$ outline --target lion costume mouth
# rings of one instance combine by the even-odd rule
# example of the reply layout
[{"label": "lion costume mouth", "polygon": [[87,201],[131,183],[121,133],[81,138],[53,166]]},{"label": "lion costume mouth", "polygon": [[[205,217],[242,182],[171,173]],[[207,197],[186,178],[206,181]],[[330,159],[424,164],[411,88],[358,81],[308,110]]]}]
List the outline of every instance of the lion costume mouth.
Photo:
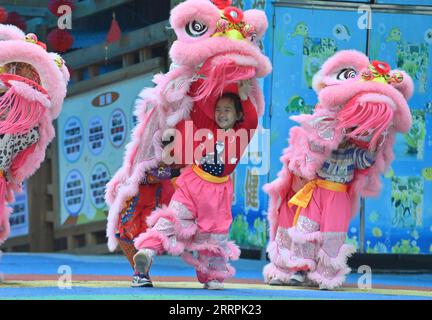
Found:
[{"label": "lion costume mouth", "polygon": [[221,96],[227,87],[234,83],[238,83],[241,81],[246,81],[255,77],[256,73],[256,63],[252,57],[248,57],[240,54],[232,53],[225,53],[223,54],[217,55],[207,60],[202,66],[198,72],[199,77],[205,79],[196,91],[192,93],[195,101],[206,100],[212,96]]},{"label": "lion costume mouth", "polygon": [[41,85],[41,81],[40,76],[35,68],[31,65],[27,63],[21,62],[10,62],[1,67],[1,69],[2,73],[20,76],[25,78],[39,85]]},{"label": "lion costume mouth", "polygon": [[5,90],[0,98],[0,134],[22,134],[34,128],[41,120],[47,108],[49,108],[51,103],[46,90],[33,80],[23,76],[14,74],[5,73],[0,75],[0,82]]},{"label": "lion costume mouth", "polygon": [[392,106],[388,103],[373,101],[361,101],[364,94],[360,94],[349,101],[338,114],[338,119],[339,121],[338,128],[346,131],[347,137],[355,141],[366,146],[374,151],[378,144],[382,143],[382,137],[392,123],[394,112]]}]

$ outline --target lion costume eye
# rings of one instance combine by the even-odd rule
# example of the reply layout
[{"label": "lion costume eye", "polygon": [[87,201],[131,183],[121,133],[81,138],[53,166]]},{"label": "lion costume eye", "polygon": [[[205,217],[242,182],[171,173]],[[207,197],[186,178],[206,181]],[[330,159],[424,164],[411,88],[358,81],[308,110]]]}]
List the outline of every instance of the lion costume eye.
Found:
[{"label": "lion costume eye", "polygon": [[251,34],[251,35],[246,38],[248,38],[250,42],[255,43],[257,39],[257,35],[258,34],[255,33]]},{"label": "lion costume eye", "polygon": [[355,78],[357,74],[356,70],[355,70],[351,68],[344,68],[346,69],[342,69],[338,74],[336,78],[339,80],[345,80]]},{"label": "lion costume eye", "polygon": [[206,33],[208,29],[208,27],[204,24],[200,22],[196,21],[192,21],[187,24],[185,28],[187,34],[192,37],[199,37]]}]

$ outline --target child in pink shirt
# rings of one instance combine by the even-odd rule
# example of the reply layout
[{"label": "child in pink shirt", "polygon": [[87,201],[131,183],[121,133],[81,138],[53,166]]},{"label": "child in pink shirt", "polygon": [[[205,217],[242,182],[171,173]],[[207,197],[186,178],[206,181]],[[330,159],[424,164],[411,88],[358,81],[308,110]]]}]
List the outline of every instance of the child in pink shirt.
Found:
[{"label": "child in pink shirt", "polygon": [[[225,92],[219,99],[215,98],[203,104],[196,102],[191,114],[194,133],[201,129],[208,129],[206,145],[213,146],[207,150],[199,141],[194,143],[194,150],[199,150],[194,157],[194,164],[185,168],[176,181],[176,190],[168,207],[156,210],[150,217],[148,221],[151,227],[135,240],[135,246],[139,251],[134,257],[135,267],[140,273],[148,274],[154,255],[166,252],[173,255],[181,255],[185,261],[195,267],[198,279],[208,289],[222,289],[224,280],[232,276],[235,272],[233,267],[227,261],[239,258],[240,250],[229,238],[229,231],[232,221],[231,207],[233,196],[233,187],[230,175],[237,165],[258,124],[257,112],[250,100],[241,101],[237,93],[237,85],[230,90]],[[247,142],[242,144],[238,142],[239,138],[224,134],[221,140],[221,134],[231,129],[236,134],[242,129],[247,133]],[[176,127],[179,131],[185,133],[185,120]],[[183,135],[180,140],[185,145],[190,137]],[[197,252],[197,258],[190,252]],[[230,151],[233,146],[235,142],[235,149]],[[183,162],[186,156],[183,151]],[[200,85],[198,80],[195,85]]]}]

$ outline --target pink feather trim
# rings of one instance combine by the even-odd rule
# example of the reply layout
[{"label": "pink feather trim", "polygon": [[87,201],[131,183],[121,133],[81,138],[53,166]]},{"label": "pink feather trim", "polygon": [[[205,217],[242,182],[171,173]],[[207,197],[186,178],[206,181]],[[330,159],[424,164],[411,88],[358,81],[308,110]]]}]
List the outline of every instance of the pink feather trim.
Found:
[{"label": "pink feather trim", "polygon": [[[29,97],[21,92],[23,88],[18,85],[13,85],[0,99],[0,123],[0,134],[23,134],[34,128],[41,121],[46,109],[43,104],[44,103],[37,100],[38,97]],[[33,90],[29,86],[22,84]]]},{"label": "pink feather trim", "polygon": [[198,259],[194,258],[192,254],[188,252],[182,253],[182,257],[184,261],[192,266],[199,272],[206,274],[208,278],[213,279],[221,279],[222,281],[235,275],[235,270],[231,265],[227,264],[226,267],[226,271],[220,271],[209,269],[205,264],[201,263]]},{"label": "pink feather trim", "polygon": [[263,273],[264,281],[265,283],[269,283],[269,281],[275,278],[276,278],[283,282],[284,283],[288,283],[291,277],[294,273],[293,271],[291,272],[282,271],[273,263],[268,263],[263,269]]},{"label": "pink feather trim", "polygon": [[315,270],[316,264],[314,260],[310,259],[306,259],[297,257],[291,253],[289,249],[279,250],[277,243],[273,240],[269,245],[267,249],[269,256],[270,261],[277,266],[285,270],[293,270],[306,267],[310,270]]},{"label": "pink feather trim", "polygon": [[158,239],[162,244],[165,251],[172,255],[178,256],[184,252],[184,245],[182,242],[178,241],[174,244],[170,242],[170,241],[166,236],[159,232],[153,229],[149,229],[144,233],[140,234],[134,241],[135,248],[139,250],[147,248],[145,243],[151,239]]},{"label": "pink feather trim", "polygon": [[340,270],[337,274],[333,279],[329,279],[320,274],[316,271],[307,274],[308,279],[313,280],[311,281],[315,282],[320,285],[320,288],[332,290],[342,286],[345,282],[346,278],[346,275],[350,273],[351,269],[349,268],[345,268],[347,269]]},{"label": "pink feather trim", "polygon": [[321,248],[318,253],[318,258],[323,265],[331,267],[335,269],[343,269],[347,268],[347,259],[351,256],[356,252],[356,248],[353,246],[348,244],[344,244],[340,249],[338,254],[337,257],[331,257]]}]

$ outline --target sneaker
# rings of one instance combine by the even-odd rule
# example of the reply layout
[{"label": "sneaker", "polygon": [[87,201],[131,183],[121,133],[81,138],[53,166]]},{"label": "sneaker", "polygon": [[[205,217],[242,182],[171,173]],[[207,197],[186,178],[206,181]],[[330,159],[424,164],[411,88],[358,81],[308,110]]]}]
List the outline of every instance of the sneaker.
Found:
[{"label": "sneaker", "polygon": [[153,260],[154,254],[155,254],[153,250],[147,249],[141,249],[134,255],[133,259],[134,263],[134,267],[137,273],[141,274],[148,275]]},{"label": "sneaker", "polygon": [[131,287],[153,287],[152,281],[148,275],[140,274],[135,274],[132,279]]},{"label": "sneaker", "polygon": [[288,281],[287,285],[292,286],[303,286],[305,281],[305,272],[303,271],[299,271],[297,272],[296,272],[291,276],[289,281]]},{"label": "sneaker", "polygon": [[278,286],[282,286],[287,284],[283,282],[283,281],[276,277],[271,278],[268,282],[268,285]]},{"label": "sneaker", "polygon": [[215,290],[220,290],[224,289],[224,284],[221,282],[217,280],[212,280],[210,281],[205,283],[203,287],[204,289]]}]

